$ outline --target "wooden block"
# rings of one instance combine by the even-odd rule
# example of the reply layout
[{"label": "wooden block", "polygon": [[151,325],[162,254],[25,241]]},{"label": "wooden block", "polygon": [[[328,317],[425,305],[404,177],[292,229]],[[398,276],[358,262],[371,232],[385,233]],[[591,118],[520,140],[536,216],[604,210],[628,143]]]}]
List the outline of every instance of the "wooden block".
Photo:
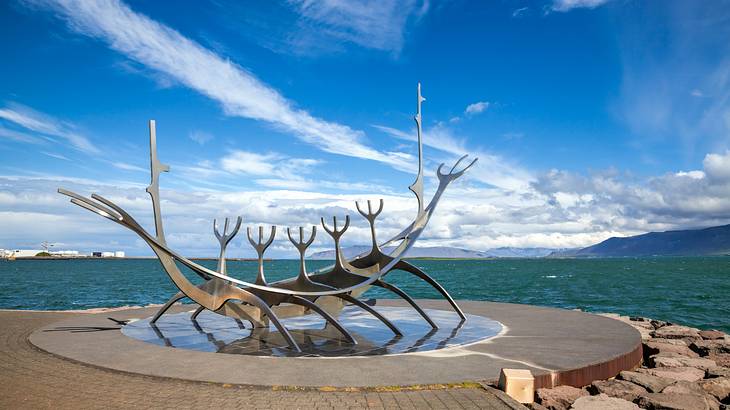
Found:
[{"label": "wooden block", "polygon": [[498,383],[499,388],[512,398],[521,403],[532,403],[534,398],[534,378],[530,370],[524,369],[506,369],[502,368],[500,373],[499,384]]}]

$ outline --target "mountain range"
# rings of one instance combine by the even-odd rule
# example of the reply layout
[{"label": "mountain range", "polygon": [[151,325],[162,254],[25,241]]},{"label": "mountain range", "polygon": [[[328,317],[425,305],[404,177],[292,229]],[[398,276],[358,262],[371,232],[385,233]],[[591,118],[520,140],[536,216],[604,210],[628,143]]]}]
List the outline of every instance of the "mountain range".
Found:
[{"label": "mountain range", "polygon": [[621,257],[644,256],[699,256],[722,255],[730,254],[730,225],[725,225],[701,229],[668,231],[662,232],[652,232],[635,236],[619,238],[613,237],[594,245],[584,248],[575,250],[557,251],[549,256],[554,257]]},{"label": "mountain range", "polygon": [[[572,258],[595,257],[628,257],[651,256],[693,256],[730,255],[730,224],[710,228],[656,232],[627,237],[613,237],[594,245],[583,248],[572,249],[530,248],[503,247],[479,251],[453,247],[413,247],[408,253],[409,258],[477,259],[484,258],[519,258],[564,257]],[[351,246],[343,249],[344,257],[351,258],[369,250],[370,246]],[[317,252],[310,257],[314,259],[334,259],[334,250]],[[394,247],[385,247],[384,252],[389,253]]]},{"label": "mountain range", "polygon": [[[559,250],[548,248],[524,248],[506,247],[491,249],[484,251],[478,251],[460,248],[439,246],[440,247],[414,247],[409,250],[408,254],[408,258],[436,258],[459,259],[498,258],[504,257],[525,258],[545,257]],[[353,246],[343,248],[343,255],[348,259],[370,250],[370,246]],[[329,250],[315,253],[310,257],[313,259],[324,259],[329,260],[334,259],[334,250]],[[385,247],[383,250],[388,254],[394,247]]]}]

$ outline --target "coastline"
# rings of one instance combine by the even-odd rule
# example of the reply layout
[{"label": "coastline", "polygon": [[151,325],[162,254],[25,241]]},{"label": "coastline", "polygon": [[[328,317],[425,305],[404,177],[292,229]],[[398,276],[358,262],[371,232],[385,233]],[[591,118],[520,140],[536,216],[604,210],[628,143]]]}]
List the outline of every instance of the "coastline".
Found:
[{"label": "coastline", "polygon": [[535,410],[602,409],[629,409],[633,408],[662,409],[730,409],[730,335],[718,330],[704,330],[664,321],[643,317],[632,317],[611,313],[599,313],[599,315],[623,322],[635,328],[641,334],[643,351],[643,364],[632,371],[622,371],[615,378],[595,381],[589,385],[581,388],[562,386],[549,389],[537,389],[534,402],[530,407]]}]

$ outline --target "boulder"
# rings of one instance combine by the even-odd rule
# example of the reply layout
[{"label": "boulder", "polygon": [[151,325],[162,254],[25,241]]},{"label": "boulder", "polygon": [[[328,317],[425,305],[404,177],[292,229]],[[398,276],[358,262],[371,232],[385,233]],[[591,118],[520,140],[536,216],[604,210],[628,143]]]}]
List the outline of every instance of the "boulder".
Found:
[{"label": "boulder", "polygon": [[525,404],[526,407],[532,410],[548,410],[546,407],[536,402],[532,402],[534,403]]},{"label": "boulder", "polygon": [[705,358],[715,361],[718,366],[725,367],[729,367],[730,369],[730,353],[714,353],[709,355]]},{"label": "boulder", "polygon": [[693,367],[699,369],[705,370],[709,368],[716,367],[717,365],[715,361],[704,358],[693,358],[677,355],[675,357],[655,356],[650,357],[649,363],[657,368],[670,367]]},{"label": "boulder", "polygon": [[654,326],[649,322],[641,321],[628,321],[627,323],[632,326],[636,328],[641,328],[646,329],[651,331],[655,330]]},{"label": "boulder", "polygon": [[640,386],[653,393],[657,393],[664,389],[667,386],[675,382],[675,379],[665,378],[643,373],[628,371],[622,371],[618,376],[619,379],[631,382]]},{"label": "boulder", "polygon": [[633,327],[640,333],[641,337],[642,342],[643,341],[647,341],[653,339],[653,330],[648,329],[640,327]]},{"label": "boulder", "polygon": [[687,342],[681,339],[672,339],[658,338],[654,338],[650,341],[657,343],[669,344],[681,346],[688,346]]},{"label": "boulder", "polygon": [[692,382],[700,380],[704,378],[705,372],[704,370],[692,367],[661,367],[663,368],[646,369],[642,368],[637,370],[638,372],[652,375],[654,376],[676,380],[683,380]]},{"label": "boulder", "polygon": [[689,348],[696,352],[701,356],[707,356],[711,354],[730,353],[730,341],[723,340],[697,340],[690,344]]},{"label": "boulder", "polygon": [[657,329],[652,333],[654,337],[658,338],[675,339],[701,339],[698,329],[677,325],[667,325]]},{"label": "boulder", "polygon": [[720,405],[714,397],[707,395],[685,394],[673,393],[669,394],[657,393],[649,393],[640,397],[636,402],[641,408],[653,410],[720,410]]},{"label": "boulder", "polygon": [[699,385],[706,393],[710,394],[719,400],[730,404],[730,377],[720,377],[701,381],[700,380]]},{"label": "boulder", "polygon": [[703,330],[699,332],[699,334],[702,339],[709,340],[714,340],[725,339],[726,335],[725,333],[717,330]]},{"label": "boulder", "polygon": [[729,367],[725,367],[717,366],[718,367],[711,368],[706,370],[706,374],[705,377],[708,378],[726,377],[730,377],[730,369]]},{"label": "boulder", "polygon": [[673,384],[667,387],[660,392],[666,394],[676,393],[681,394],[692,394],[703,395],[706,393],[700,385],[696,382],[678,381]]},{"label": "boulder", "polygon": [[588,395],[587,391],[570,386],[564,386],[558,386],[552,389],[542,388],[537,390],[536,395],[538,403],[551,410],[564,410],[569,408],[575,400],[576,400],[580,397]]},{"label": "boulder", "polygon": [[626,380],[599,380],[593,382],[588,389],[591,394],[605,394],[605,395],[631,401],[635,400],[639,396],[649,392],[643,387]]},{"label": "boulder", "polygon": [[656,329],[670,325],[672,324],[670,323],[665,321],[652,319],[650,322],[654,327]]},{"label": "boulder", "polygon": [[578,398],[569,409],[582,410],[638,410],[639,408],[636,404],[619,398],[611,397],[604,394],[593,396],[586,396]]},{"label": "boulder", "polygon": [[682,343],[672,343],[658,342],[656,338],[643,343],[644,355],[647,358],[653,355],[662,355],[670,353],[674,353],[679,355],[696,358],[700,355],[689,348],[683,340],[677,339],[659,339],[662,340],[670,340]]}]

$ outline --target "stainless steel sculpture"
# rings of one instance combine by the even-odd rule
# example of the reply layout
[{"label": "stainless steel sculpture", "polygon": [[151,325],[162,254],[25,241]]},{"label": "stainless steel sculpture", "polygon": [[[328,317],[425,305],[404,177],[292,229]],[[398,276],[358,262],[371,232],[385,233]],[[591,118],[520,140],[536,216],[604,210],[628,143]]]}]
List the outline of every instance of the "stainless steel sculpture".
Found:
[{"label": "stainless steel sculpture", "polygon": [[[111,201],[97,194],[87,198],[63,189],[57,191],[70,197],[72,203],[102,216],[133,231],[152,248],[168,275],[179,290],[157,313],[151,321],[152,325],[177,301],[187,297],[200,306],[192,316],[193,321],[204,309],[239,320],[249,321],[255,329],[269,329],[269,322],[273,324],[292,349],[300,352],[299,344],[281,322],[280,318],[313,313],[319,314],[351,343],[357,342],[335,317],[347,302],[355,305],[376,317],[397,336],[403,333],[377,310],[356,298],[373,286],[381,287],[404,299],[436,330],[437,325],[406,292],[384,280],[386,275],[397,269],[412,274],[431,285],[447,300],[462,319],[466,319],[462,311],[444,288],[423,271],[403,259],[425,228],[441,197],[450,183],[465,173],[478,159],[474,159],[460,170],[456,169],[468,155],[461,157],[446,174],[442,172],[443,164],[437,168],[438,186],[430,202],[424,206],[422,128],[421,106],[423,101],[419,83],[417,94],[417,113],[415,117],[418,142],[418,171],[415,181],[408,187],[416,196],[418,208],[415,220],[398,234],[381,244],[376,239],[375,220],[383,210],[384,203],[381,198],[377,211],[373,211],[371,202],[367,201],[367,213],[356,203],[357,211],[369,222],[372,246],[370,251],[348,261],[342,254],[340,239],[350,226],[350,216],[345,216],[345,224],[339,228],[335,216],[331,228],[321,219],[322,228],[332,237],[335,248],[335,262],[333,266],[311,273],[306,270],[305,251],[313,242],[317,229],[313,225],[309,238],[305,238],[304,227],[299,227],[296,241],[288,227],[287,236],[300,254],[300,268],[297,276],[290,279],[269,283],[264,276],[263,256],[275,237],[276,227],[272,227],[268,239],[263,239],[263,227],[259,226],[258,241],[254,241],[250,228],[247,228],[248,240],[258,254],[258,271],[254,282],[248,282],[229,276],[226,267],[226,246],[239,231],[243,219],[239,216],[232,231],[228,233],[229,219],[225,220],[222,234],[214,220],[214,232],[220,244],[218,265],[215,271],[198,264],[169,248],[165,239],[160,203],[159,180],[161,172],[168,172],[170,168],[158,160],[155,122],[150,120],[151,183],[146,189],[152,200],[155,228],[154,236],[141,227],[128,213]],[[193,284],[180,272],[177,263],[189,268],[205,281],[199,285]],[[391,253],[385,253],[382,249],[387,246],[395,246]]]}]

